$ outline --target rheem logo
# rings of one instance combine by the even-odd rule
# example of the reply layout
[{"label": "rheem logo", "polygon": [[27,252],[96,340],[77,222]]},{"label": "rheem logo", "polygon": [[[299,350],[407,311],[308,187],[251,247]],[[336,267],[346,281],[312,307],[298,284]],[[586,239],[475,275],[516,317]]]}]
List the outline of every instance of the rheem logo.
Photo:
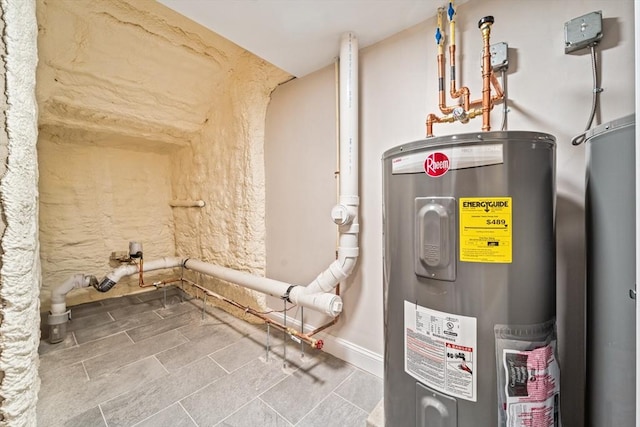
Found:
[{"label": "rheem logo", "polygon": [[426,174],[432,177],[438,177],[443,175],[449,170],[450,164],[449,157],[448,159],[447,155],[441,152],[434,152],[429,155],[426,159],[424,163],[424,169]]}]

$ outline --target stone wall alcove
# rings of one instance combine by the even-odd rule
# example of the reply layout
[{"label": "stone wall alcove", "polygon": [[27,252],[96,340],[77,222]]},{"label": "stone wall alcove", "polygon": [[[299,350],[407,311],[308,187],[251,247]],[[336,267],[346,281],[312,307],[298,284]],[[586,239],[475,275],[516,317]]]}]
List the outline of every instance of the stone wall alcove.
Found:
[{"label": "stone wall alcove", "polygon": [[[48,310],[51,289],[77,272],[101,277],[113,268],[109,263],[110,252],[127,250],[129,240],[142,242],[146,259],[177,255],[192,257],[260,275],[264,274],[265,259],[263,135],[266,109],[272,90],[291,76],[232,43],[156,2],[37,0],[38,40],[37,98],[39,109],[39,135],[38,140],[40,211],[39,223],[42,269],[41,310]],[[136,278],[121,281],[111,292],[102,295],[91,288],[71,291],[67,303],[71,304],[139,291]],[[217,291],[245,303],[262,305],[263,297],[245,289],[225,286]],[[206,202],[205,208],[170,208],[170,200],[201,200]],[[220,288],[212,279],[205,285]]]}]

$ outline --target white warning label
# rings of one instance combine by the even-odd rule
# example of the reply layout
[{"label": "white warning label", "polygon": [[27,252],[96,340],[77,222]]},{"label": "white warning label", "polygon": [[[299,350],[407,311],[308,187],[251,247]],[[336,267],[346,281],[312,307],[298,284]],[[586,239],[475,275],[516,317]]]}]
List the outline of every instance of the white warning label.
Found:
[{"label": "white warning label", "polygon": [[477,389],[477,373],[475,368],[477,359],[477,333],[476,318],[451,314],[430,309],[405,301],[404,307],[405,329],[405,372],[432,388],[452,396],[476,402]]}]

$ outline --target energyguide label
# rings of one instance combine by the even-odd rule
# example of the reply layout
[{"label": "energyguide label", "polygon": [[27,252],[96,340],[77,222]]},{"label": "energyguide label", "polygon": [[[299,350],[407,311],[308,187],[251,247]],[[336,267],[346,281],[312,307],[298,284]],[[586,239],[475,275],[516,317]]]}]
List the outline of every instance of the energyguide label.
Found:
[{"label": "energyguide label", "polygon": [[483,197],[481,198],[460,198],[459,203],[460,233],[460,261],[467,262],[490,263],[512,263],[512,197]]}]

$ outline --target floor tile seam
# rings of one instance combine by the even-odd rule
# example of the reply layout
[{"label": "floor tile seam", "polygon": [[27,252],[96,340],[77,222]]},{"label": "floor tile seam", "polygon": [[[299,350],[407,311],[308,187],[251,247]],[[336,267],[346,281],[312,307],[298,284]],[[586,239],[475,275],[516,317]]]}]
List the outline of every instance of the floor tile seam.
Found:
[{"label": "floor tile seam", "polygon": [[127,332],[125,331],[118,331],[98,338],[89,340],[79,344],[79,346],[80,346],[93,342],[103,339],[111,337],[120,333]]},{"label": "floor tile seam", "polygon": [[162,309],[158,309],[156,310],[152,310],[152,312],[162,320],[166,319],[163,317],[158,313],[156,312],[159,310],[160,310]]},{"label": "floor tile seam", "polygon": [[224,350],[232,346],[238,342],[240,340],[233,342],[209,354],[209,356],[210,356],[216,353]]},{"label": "floor tile seam", "polygon": [[109,425],[106,418],[104,413],[100,404],[98,404],[98,408],[101,414],[101,415],[106,427],[107,426],[108,427]]},{"label": "floor tile seam", "polygon": [[[114,322],[129,320],[143,314],[148,313],[154,311],[152,310],[145,310],[147,311],[142,311],[125,315],[124,316],[120,316],[116,318],[110,313],[109,313],[111,317],[115,319]],[[138,325],[136,326],[129,329],[132,329],[136,327],[143,326],[145,325]],[[156,320],[152,320],[151,322],[155,321]]]},{"label": "floor tile seam", "polygon": [[263,393],[258,394],[258,397],[262,397],[263,395],[267,393],[272,389],[278,385],[282,382],[289,378],[295,371],[290,372],[292,373],[285,373],[284,377],[281,380],[277,381],[269,387],[262,392]]},{"label": "floor tile seam", "polygon": [[[112,397],[98,404],[98,406],[100,406],[102,412],[102,405],[108,404],[110,402],[121,397],[122,396],[138,388],[139,386],[144,385],[148,385],[148,383],[152,382],[158,379],[163,378],[161,377],[157,377],[155,378],[151,378],[145,381],[137,383],[136,385],[123,391]],[[147,359],[146,358],[144,359],[140,359],[139,361],[143,360]],[[106,416],[105,419],[106,421]]]},{"label": "floor tile seam", "polygon": [[155,354],[151,354],[144,357],[142,357],[131,362],[129,362],[114,369],[106,371],[95,377],[91,378],[90,377],[90,381],[93,381],[98,379],[106,375],[110,375],[118,371],[128,367],[136,363],[142,362],[143,361],[149,359],[155,358]]},{"label": "floor tile seam", "polygon": [[348,375],[335,387],[330,391],[333,392],[334,392],[344,384],[350,379],[354,376],[356,371],[354,370]]},{"label": "floor tile seam", "polygon": [[294,426],[294,424],[286,417],[274,408],[268,403],[265,400],[260,397],[262,396],[258,396],[255,398],[259,400],[265,405],[272,410],[283,419],[291,425],[289,426]]},{"label": "floor tile seam", "polygon": [[210,358],[209,359],[211,360],[224,371],[227,375],[231,374],[232,371],[229,371],[225,368],[212,357],[211,357],[213,353],[210,354],[204,357]]},{"label": "floor tile seam", "polygon": [[87,381],[91,381],[91,379],[88,373],[88,371],[85,366],[84,361],[79,362],[81,363],[86,377]]},{"label": "floor tile seam", "polygon": [[353,402],[352,402],[343,396],[340,395],[334,391],[334,392],[330,393],[333,394],[346,402],[351,405],[362,411],[363,411],[364,414],[369,414],[370,412],[361,407]]},{"label": "floor tile seam", "polygon": [[195,426],[199,426],[199,425],[196,421],[186,409],[182,404],[181,401],[178,401],[177,403],[187,415],[191,420],[194,424]]},{"label": "floor tile seam", "polygon": [[[148,354],[140,358],[127,363],[123,365],[119,366],[113,370],[108,371],[101,374],[96,377],[96,378],[106,374],[109,374],[124,368],[133,364],[149,358],[155,358],[166,371],[166,369],[159,359],[155,357],[158,354],[170,350],[186,343],[183,342],[172,347],[169,347],[154,353]],[[134,346],[140,342],[132,344]],[[147,339],[155,338],[156,337],[151,337]],[[108,353],[102,353],[105,354],[110,354]],[[86,359],[89,360],[91,359]]]},{"label": "floor tile seam", "polygon": [[332,392],[330,392],[323,398],[307,412],[293,425],[298,425],[306,418],[317,408],[323,403],[331,396]]},{"label": "floor tile seam", "polygon": [[133,424],[132,425],[131,427],[134,427],[139,425],[144,422],[166,409],[167,409],[178,402],[175,402],[170,405],[144,418]]},{"label": "floor tile seam", "polygon": [[228,419],[237,413],[242,410],[247,406],[259,398],[256,397],[256,398],[250,400],[239,408],[221,420],[214,425],[218,426],[221,425],[224,421]]},{"label": "floor tile seam", "polygon": [[[158,311],[162,310],[166,310],[166,308],[159,308],[157,309],[152,311],[163,320],[169,319],[173,317],[179,316],[189,312],[188,310],[184,313],[175,314],[165,317],[162,316]],[[189,302],[189,301],[186,300],[180,303],[174,305],[176,306]],[[194,308],[190,310],[196,311],[200,309]]]},{"label": "floor tile seam", "polygon": [[[176,402],[182,405],[181,402],[182,402],[197,393],[217,382],[223,379],[228,377],[228,375],[226,375],[217,378],[210,382],[204,385],[198,389],[193,391],[193,392],[184,396]],[[187,409],[183,407],[185,410]]]},{"label": "floor tile seam", "polygon": [[156,360],[162,367],[168,375],[170,375],[172,374],[164,365],[157,357],[157,354],[154,354],[152,357],[156,359]]}]

